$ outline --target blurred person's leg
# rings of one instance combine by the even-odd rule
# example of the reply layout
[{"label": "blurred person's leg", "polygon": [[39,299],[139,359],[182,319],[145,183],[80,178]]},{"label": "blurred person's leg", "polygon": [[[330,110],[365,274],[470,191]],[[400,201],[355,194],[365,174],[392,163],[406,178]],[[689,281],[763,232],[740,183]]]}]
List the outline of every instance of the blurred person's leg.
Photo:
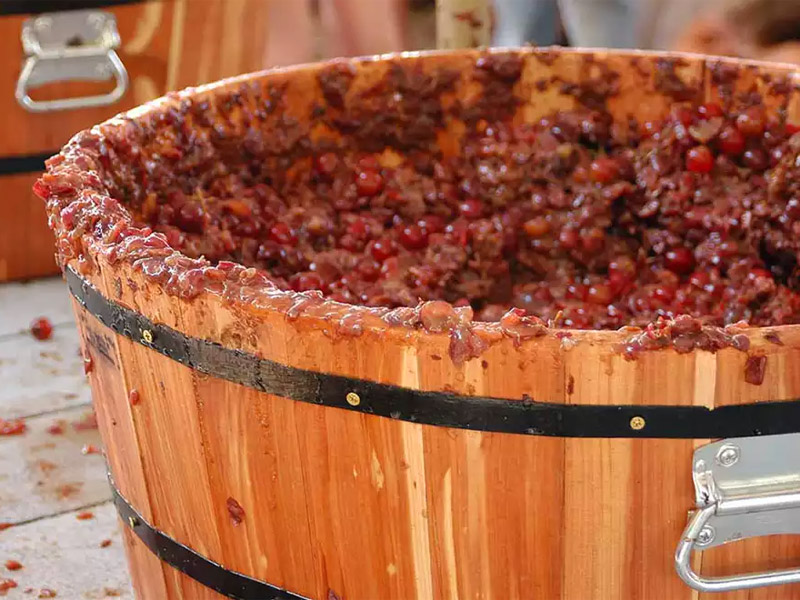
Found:
[{"label": "blurred person's leg", "polygon": [[559,30],[559,13],[557,0],[495,0],[496,22],[493,44],[497,46],[517,46],[529,43],[540,45],[551,45],[557,43]]},{"label": "blurred person's leg", "polygon": [[564,24],[570,44],[574,46],[593,47],[636,48],[639,42],[637,28],[643,4],[647,4],[651,0],[560,0],[559,4]]},{"label": "blurred person's leg", "polygon": [[643,23],[640,29],[641,47],[646,48],[664,50],[675,50],[675,41],[681,33],[694,22],[700,14],[714,10],[716,6],[724,5],[730,0],[658,0],[650,3],[649,11],[642,15]]},{"label": "blurred person's leg", "polygon": [[672,49],[676,38],[700,13],[725,0],[559,0],[562,17],[571,45],[593,47],[659,49]]},{"label": "blurred person's leg", "polygon": [[405,25],[408,7],[406,0],[320,0],[320,15],[325,32],[326,44],[325,55],[330,56],[347,56],[376,54],[399,51],[405,49]]},{"label": "blurred person's leg", "polygon": [[307,62],[311,61],[314,57],[314,24],[311,12],[311,0],[263,0],[269,4],[265,58],[265,66],[279,66]]}]

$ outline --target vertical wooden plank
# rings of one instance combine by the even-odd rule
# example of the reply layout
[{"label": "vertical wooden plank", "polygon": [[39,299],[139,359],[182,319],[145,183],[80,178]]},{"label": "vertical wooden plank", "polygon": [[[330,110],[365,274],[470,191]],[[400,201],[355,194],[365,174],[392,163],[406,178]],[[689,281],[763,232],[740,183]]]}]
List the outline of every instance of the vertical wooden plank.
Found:
[{"label": "vertical wooden plank", "polygon": [[[183,42],[184,40],[184,32],[186,28],[186,0],[175,0],[172,4],[172,20],[170,32],[170,41],[167,59],[167,68],[166,87],[168,92],[180,88],[183,81],[185,71],[182,67],[182,60],[185,54]],[[206,3],[196,3],[195,11]],[[200,48],[205,47],[202,44]],[[187,55],[190,57],[191,53]]]},{"label": "vertical wooden plank", "polygon": [[[197,376],[195,383],[213,506],[216,525],[221,532],[221,555],[230,567],[282,587],[290,586],[291,591],[312,597],[324,589],[324,577],[318,561],[319,552],[311,529],[307,505],[296,500],[312,493],[303,477],[302,462],[307,459],[301,456],[293,403],[284,399],[261,395],[254,391],[226,384],[214,378]],[[235,500],[245,511],[240,525],[235,523],[227,507],[228,498]],[[238,442],[231,444],[231,435],[235,432]]]},{"label": "vertical wooden plank", "polygon": [[188,86],[211,82],[228,77],[265,68],[264,55],[267,42],[266,23],[270,2],[266,0],[204,0],[200,2],[190,2],[186,0],[175,0],[171,3],[173,17],[168,62],[167,89],[174,90]]},{"label": "vertical wooden plank", "polygon": [[[623,597],[628,568],[627,557],[630,528],[635,528],[636,509],[631,499],[633,491],[631,483],[632,441],[623,439],[567,439],[565,443],[564,508],[565,513],[563,558],[564,564],[563,598],[591,598],[599,594]],[[635,382],[636,364],[626,362],[621,357],[603,356],[598,349],[579,344],[567,352],[565,360],[566,377],[574,382],[570,403],[583,405],[600,404],[623,404],[634,400],[634,388],[615,385],[605,371],[610,370],[622,381]],[[569,560],[575,556],[586,557],[580,561]]]},{"label": "vertical wooden plank", "polygon": [[[656,590],[666,598],[691,598],[691,592],[674,573],[671,560],[684,523],[683,519],[693,499],[690,472],[692,441],[686,440],[567,439],[566,444],[564,511],[568,516],[564,532],[565,598],[608,596],[647,599]],[[585,405],[602,404],[691,404],[694,399],[694,366],[691,360],[668,353],[645,353],[633,361],[626,360],[623,355],[598,346],[580,344],[567,352],[566,374],[576,382],[570,403]],[[569,560],[575,556],[586,557],[581,561]]]},{"label": "vertical wooden plank", "polygon": [[492,26],[492,10],[491,3],[486,0],[436,0],[436,38],[437,48],[444,49],[452,49],[470,47],[487,46],[491,43]]},{"label": "vertical wooden plank", "polygon": [[[182,494],[179,490],[209,489],[208,477],[202,449],[201,431],[192,383],[193,371],[128,338],[117,335],[115,343],[123,387],[121,400],[128,411],[125,419],[132,424],[142,466],[151,514],[149,518],[151,524],[205,556],[219,557],[219,539],[212,515],[211,499],[208,494]],[[213,599],[218,595],[163,563],[164,580],[169,598]],[[111,272],[104,272],[101,288],[105,290],[118,290],[117,299],[135,310],[143,310],[142,304],[152,304],[158,314],[159,305],[152,302],[153,296],[130,285],[117,284]],[[177,423],[181,428],[180,435],[176,434]],[[187,327],[188,323],[184,321],[178,326]]]},{"label": "vertical wooden plank", "polygon": [[[116,337],[78,304],[73,301],[76,318],[81,334],[81,350],[84,356],[91,356],[93,368],[89,376],[99,428],[103,441],[110,470],[120,491],[137,509],[144,518],[152,523],[153,516],[137,439],[130,416],[127,391],[123,377],[122,359],[116,345]],[[127,528],[123,527],[126,552],[134,585],[140,595],[145,598],[168,598],[161,562]]]},{"label": "vertical wooden plank", "polygon": [[[432,427],[424,427],[424,434],[434,581],[434,598],[505,598],[528,597],[555,598],[560,596],[562,583],[561,548],[564,439],[508,435]],[[538,401],[559,401],[564,395],[563,371],[552,367],[559,343],[530,344],[516,356],[490,348],[481,358],[457,369],[448,359],[432,360],[437,351],[433,349],[420,350],[419,356],[422,387],[444,386],[460,393],[485,394],[522,400],[524,394]],[[548,552],[539,551],[546,543]]]}]

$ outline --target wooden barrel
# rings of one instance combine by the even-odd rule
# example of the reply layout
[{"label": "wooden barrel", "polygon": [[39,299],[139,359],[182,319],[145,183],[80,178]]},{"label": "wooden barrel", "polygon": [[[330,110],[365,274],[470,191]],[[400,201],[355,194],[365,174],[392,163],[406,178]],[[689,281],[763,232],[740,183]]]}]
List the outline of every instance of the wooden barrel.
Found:
[{"label": "wooden barrel", "polygon": [[[646,329],[569,330],[524,317],[512,323],[472,322],[468,310],[433,301],[414,308],[369,308],[326,300],[316,292],[282,291],[259,269],[189,257],[172,250],[165,236],[134,224],[129,206],[139,210],[155,181],[214,172],[218,160],[234,166],[257,158],[275,178],[334,140],[340,150],[458,152],[460,135],[486,118],[534,122],[558,109],[604,104],[622,127],[632,115],[642,121],[664,117],[674,102],[734,106],[756,93],[771,114],[795,123],[798,95],[790,67],[687,55],[526,49],[415,54],[329,63],[253,74],[171,95],[76,136],[50,164],[36,191],[45,199],[75,308],[136,591],[142,600],[234,598],[395,599],[800,598],[800,586],[787,585],[712,596],[692,589],[675,573],[675,550],[681,540],[706,544],[714,535],[682,532],[693,509],[705,506],[693,487],[693,451],[717,439],[743,438],[721,457],[726,466],[748,453],[747,438],[780,441],[800,428],[800,328],[728,326],[683,330],[670,320]],[[800,563],[800,541],[781,535],[740,540],[691,555],[691,567],[704,578],[789,567]],[[378,137],[374,124],[385,118],[399,125],[392,136]],[[413,111],[425,111],[425,127],[406,136]],[[376,93],[397,103],[391,115],[374,99]],[[191,136],[185,154],[173,150],[179,136]]]},{"label": "wooden barrel", "polygon": [[[168,91],[261,68],[263,64],[266,3],[259,0],[205,0],[201,2],[146,0],[1,0],[0,5],[0,50],[5,62],[0,78],[4,95],[0,98],[0,124],[4,132],[0,147],[0,181],[5,189],[0,224],[0,281],[38,277],[59,272],[52,254],[53,242],[41,204],[33,200],[29,190],[43,170],[43,161],[55,153],[75,132],[164,94]],[[80,10],[113,16],[120,43],[113,49],[127,72],[128,82],[122,96],[103,106],[51,107],[43,112],[33,112],[14,97],[25,65],[33,55],[27,54],[21,39],[25,23],[40,18],[47,19],[66,38],[80,32],[80,24],[57,20]],[[62,58],[48,63],[40,62],[27,89],[35,103],[108,94],[115,87],[112,76],[99,78],[112,81],[80,81],[77,73],[65,68],[61,80],[44,84],[39,79],[40,69],[67,59]],[[97,63],[103,65],[103,49]]]}]

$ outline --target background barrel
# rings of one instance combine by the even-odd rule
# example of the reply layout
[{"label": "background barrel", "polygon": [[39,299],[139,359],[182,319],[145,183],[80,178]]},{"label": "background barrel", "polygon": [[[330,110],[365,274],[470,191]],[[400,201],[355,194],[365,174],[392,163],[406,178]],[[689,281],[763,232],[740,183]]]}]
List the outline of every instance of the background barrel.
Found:
[{"label": "background barrel", "polygon": [[[0,124],[3,134],[0,144],[0,179],[4,192],[1,204],[3,217],[0,221],[0,280],[24,279],[58,273],[58,268],[53,259],[53,241],[41,203],[33,199],[30,190],[43,168],[44,160],[54,154],[76,132],[172,90],[263,68],[267,3],[257,0],[147,1],[117,0],[1,0],[0,5],[0,50],[5,66],[0,72]],[[110,106],[37,113],[28,112],[15,100],[15,90],[25,57],[21,39],[23,23],[37,14],[87,8],[114,14],[122,43],[117,52],[128,72],[130,83],[124,96]],[[104,93],[113,88],[113,83],[71,82],[46,84],[32,93],[34,99],[45,100]]]}]

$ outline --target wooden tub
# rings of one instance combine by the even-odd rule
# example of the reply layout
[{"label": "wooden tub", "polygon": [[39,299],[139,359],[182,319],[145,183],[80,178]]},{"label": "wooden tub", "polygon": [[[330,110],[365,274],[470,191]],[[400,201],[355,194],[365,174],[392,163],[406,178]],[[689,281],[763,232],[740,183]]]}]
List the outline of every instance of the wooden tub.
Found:
[{"label": "wooden tub", "polygon": [[[312,116],[346,109],[390,69],[407,75],[457,72],[454,88],[439,99],[445,108],[456,100],[486,110],[485,89],[518,97],[517,121],[530,121],[598,94],[610,77],[616,84],[605,100],[620,122],[631,113],[644,120],[662,116],[676,100],[736,102],[737,92],[758,91],[771,111],[796,112],[797,98],[789,68],[692,56],[526,49],[492,55],[519,59],[519,76],[477,77],[490,54],[475,51],[401,56],[295,68],[249,75],[169,96],[74,137],[36,187],[46,201],[75,305],[99,422],[116,491],[135,589],[142,600],[219,598],[410,599],[446,598],[681,599],[709,597],[688,587],[675,573],[674,554],[696,500],[692,480],[692,451],[716,439],[800,431],[800,359],[800,327],[727,329],[728,347],[678,352],[670,343],[631,359],[619,350],[631,341],[632,331],[550,331],[522,341],[495,323],[452,323],[433,332],[418,325],[420,309],[401,324],[381,310],[356,307],[274,289],[263,273],[228,263],[217,268],[172,253],[163,236],[136,229],[118,199],[137,199],[138,168],[150,158],[177,172],[194,167],[162,149],[188,124],[197,147],[212,152],[242,153],[245,130],[293,120],[299,138],[314,141],[332,133]],[[790,536],[771,536],[739,541],[693,555],[693,569],[706,577],[789,567],[800,563],[800,542]],[[800,598],[800,585],[723,594],[727,598]],[[319,74],[332,70],[353,76],[345,96],[321,92]],[[454,149],[464,124],[448,117],[434,141],[445,153]],[[486,348],[458,360],[451,358],[453,339],[467,335]],[[759,358],[764,380],[755,385],[746,370]],[[290,147],[275,141],[265,160],[277,160]]]}]

